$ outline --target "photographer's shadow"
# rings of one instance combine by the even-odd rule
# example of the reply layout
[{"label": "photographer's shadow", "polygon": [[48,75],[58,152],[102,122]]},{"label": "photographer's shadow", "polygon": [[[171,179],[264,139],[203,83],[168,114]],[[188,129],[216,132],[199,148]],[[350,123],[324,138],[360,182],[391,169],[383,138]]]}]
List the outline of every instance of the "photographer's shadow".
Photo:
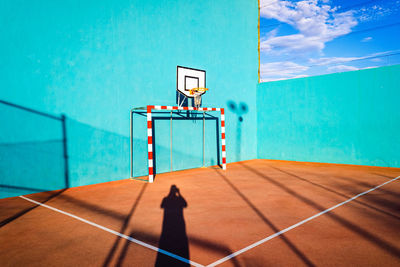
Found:
[{"label": "photographer's shadow", "polygon": [[[161,207],[164,211],[163,223],[161,236],[159,242],[159,248],[179,256],[185,259],[189,260],[189,252],[188,241],[183,213],[183,209],[187,207],[187,203],[180,193],[178,188],[172,184],[169,194],[162,200]],[[165,266],[190,266],[190,265],[159,252],[157,256],[155,267]]]}]

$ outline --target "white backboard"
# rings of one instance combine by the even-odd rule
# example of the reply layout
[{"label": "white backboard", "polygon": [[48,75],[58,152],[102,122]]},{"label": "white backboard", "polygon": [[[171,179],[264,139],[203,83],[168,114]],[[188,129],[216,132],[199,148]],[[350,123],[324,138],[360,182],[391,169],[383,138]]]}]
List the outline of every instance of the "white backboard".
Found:
[{"label": "white backboard", "polygon": [[177,67],[177,91],[183,94],[187,97],[191,98],[195,96],[191,95],[190,96],[189,90],[193,88],[205,88],[206,86],[206,71],[204,70],[195,69],[186,67],[178,66]]}]

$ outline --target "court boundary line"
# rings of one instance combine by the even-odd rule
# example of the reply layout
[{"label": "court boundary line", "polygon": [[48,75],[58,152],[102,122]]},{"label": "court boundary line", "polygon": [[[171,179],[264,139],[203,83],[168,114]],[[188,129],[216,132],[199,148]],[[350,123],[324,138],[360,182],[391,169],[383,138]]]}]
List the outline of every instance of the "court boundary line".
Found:
[{"label": "court boundary line", "polygon": [[399,176],[392,179],[372,188],[368,190],[358,194],[344,201],[314,215],[303,220],[284,229],[271,235],[252,244],[233,253],[210,264],[205,267],[212,267],[216,266],[237,256],[270,240],[283,234],[314,219],[339,207],[358,198],[379,188],[396,180],[400,179],[400,176]]},{"label": "court boundary line", "polygon": [[197,267],[203,267],[205,266],[198,263],[188,259],[182,257],[175,254],[146,243],[137,239],[131,237],[106,227],[90,221],[75,215],[53,207],[36,201],[31,199],[24,196],[18,196],[25,200],[41,206],[70,217],[100,229],[120,237],[125,239],[131,242],[142,246],[152,250],[158,252],[176,259],[185,263],[187,263]]}]

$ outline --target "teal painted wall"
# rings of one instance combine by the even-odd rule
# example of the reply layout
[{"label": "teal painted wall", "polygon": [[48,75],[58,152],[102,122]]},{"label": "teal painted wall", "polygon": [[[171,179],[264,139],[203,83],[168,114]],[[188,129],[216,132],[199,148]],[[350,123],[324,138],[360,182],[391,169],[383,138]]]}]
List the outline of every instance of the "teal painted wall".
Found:
[{"label": "teal painted wall", "polygon": [[394,167],[400,167],[400,112],[399,108],[400,90],[400,65],[312,77],[264,83],[260,84],[257,91],[258,125],[258,158],[316,162],[340,163]]},{"label": "teal painted wall", "polygon": [[[55,2],[42,0],[30,3],[25,1],[2,1],[0,11],[0,101],[0,130],[0,198],[42,191],[129,178],[129,112],[132,107],[154,104],[175,105],[176,66],[180,65],[207,70],[207,85],[211,90],[203,97],[205,106],[226,108],[227,162],[258,158],[343,163],[400,167],[398,134],[400,122],[397,102],[399,98],[400,70],[398,66],[267,83],[257,85],[258,56],[257,51],[257,1],[238,0],[230,1],[82,1]],[[173,120],[172,170],[202,166],[202,121],[194,118],[183,120],[176,116]],[[154,129],[157,174],[171,169],[170,118],[157,114]],[[134,176],[147,175],[147,142],[145,117],[135,114],[134,119]],[[216,137],[219,121],[210,117],[206,122],[206,165],[218,164],[218,142]]]},{"label": "teal painted wall", "polygon": [[[154,104],[175,105],[176,65],[207,70],[207,87],[211,88],[204,98],[204,106],[226,107],[227,139],[227,162],[256,158],[256,97],[258,58],[257,49],[257,24],[258,12],[257,1],[239,0],[169,1],[165,0],[133,1],[56,1],[42,0],[31,2],[17,1],[2,1],[0,5],[0,99],[27,108],[59,116],[65,114],[65,123],[28,111],[2,104],[0,136],[0,198],[41,191],[122,179],[129,177],[129,112],[132,107]],[[173,169],[202,166],[201,133],[201,122],[194,120],[183,121],[175,119],[174,123]],[[169,171],[170,167],[169,121],[158,118],[155,124],[157,173]],[[147,171],[147,141],[144,117],[134,116],[135,176],[145,175]],[[217,164],[215,129],[215,120],[208,120],[206,136],[206,165]],[[68,153],[67,166],[64,155],[64,144]],[[181,142],[184,136],[193,136]]]}]

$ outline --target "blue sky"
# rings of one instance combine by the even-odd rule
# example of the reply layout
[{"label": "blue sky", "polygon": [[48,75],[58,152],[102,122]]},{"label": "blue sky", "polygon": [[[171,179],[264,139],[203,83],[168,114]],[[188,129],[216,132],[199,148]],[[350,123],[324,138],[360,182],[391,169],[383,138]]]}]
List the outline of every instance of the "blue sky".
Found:
[{"label": "blue sky", "polygon": [[303,77],[391,65],[400,64],[400,0],[310,0],[300,1],[260,0],[260,38],[261,60],[261,81],[269,81]]}]

